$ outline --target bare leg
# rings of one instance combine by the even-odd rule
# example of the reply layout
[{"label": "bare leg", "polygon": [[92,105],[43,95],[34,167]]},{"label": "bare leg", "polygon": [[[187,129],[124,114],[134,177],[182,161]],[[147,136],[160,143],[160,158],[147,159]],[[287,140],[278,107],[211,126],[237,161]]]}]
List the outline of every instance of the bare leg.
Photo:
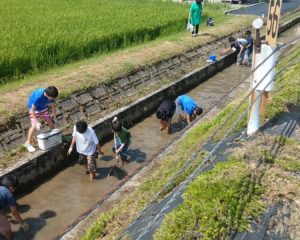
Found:
[{"label": "bare leg", "polygon": [[30,129],[29,129],[27,141],[29,144],[32,144],[33,135],[34,135],[36,128],[35,124],[34,126],[33,124]]},{"label": "bare leg", "polygon": [[178,125],[181,126],[182,125],[183,117],[180,113],[178,119]]},{"label": "bare leg", "polygon": [[164,129],[164,127],[163,120],[160,120],[160,130],[163,131]]},{"label": "bare leg", "polygon": [[91,172],[90,175],[90,180],[93,181],[96,177],[96,176],[95,172]]},{"label": "bare leg", "polygon": [[87,172],[88,170],[89,172],[88,168],[88,165],[86,164],[84,164],[83,166]]},{"label": "bare leg", "polygon": [[172,119],[169,119],[168,123],[167,124],[167,129],[168,133],[171,133],[171,125]]},{"label": "bare leg", "polygon": [[54,124],[52,120],[50,118],[47,122],[48,125],[51,130],[54,129]]}]

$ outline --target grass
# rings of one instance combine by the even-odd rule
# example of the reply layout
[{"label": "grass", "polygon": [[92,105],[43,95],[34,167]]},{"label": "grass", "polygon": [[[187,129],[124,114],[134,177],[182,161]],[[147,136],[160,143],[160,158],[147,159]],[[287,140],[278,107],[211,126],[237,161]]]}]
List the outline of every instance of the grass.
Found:
[{"label": "grass", "polygon": [[197,177],[195,181],[189,185],[183,196],[184,202],[178,208],[167,215],[159,229],[154,235],[154,239],[196,239],[201,237],[201,239],[227,239],[230,234],[234,231],[241,231],[247,229],[248,225],[248,219],[258,216],[262,211],[262,203],[259,198],[262,192],[253,173],[247,164],[237,159],[232,159],[227,162],[218,164],[211,170]]},{"label": "grass", "polygon": [[276,80],[276,90],[275,94],[272,99],[272,103],[267,105],[267,119],[272,117],[281,115],[286,109],[288,104],[292,103],[296,104],[299,100],[300,92],[300,60],[299,56],[300,52],[300,44],[298,43],[293,47],[286,52],[284,58],[280,60],[276,71],[280,71],[284,69],[284,73]]},{"label": "grass", "polygon": [[4,169],[10,165],[11,163],[12,162],[16,160],[14,159],[19,159],[22,154],[23,153],[27,153],[27,150],[25,146],[24,145],[20,145],[18,148],[13,150],[7,151],[1,156],[0,165],[0,169]]}]

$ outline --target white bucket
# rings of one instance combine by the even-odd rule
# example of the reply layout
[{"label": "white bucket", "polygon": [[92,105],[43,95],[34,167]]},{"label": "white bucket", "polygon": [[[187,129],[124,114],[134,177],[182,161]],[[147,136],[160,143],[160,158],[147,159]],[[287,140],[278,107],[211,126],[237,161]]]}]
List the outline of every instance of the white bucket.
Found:
[{"label": "white bucket", "polygon": [[41,150],[47,150],[57,145],[62,143],[62,135],[60,130],[58,129],[53,129],[52,131],[45,133],[39,134],[37,137],[38,141],[38,145]]}]

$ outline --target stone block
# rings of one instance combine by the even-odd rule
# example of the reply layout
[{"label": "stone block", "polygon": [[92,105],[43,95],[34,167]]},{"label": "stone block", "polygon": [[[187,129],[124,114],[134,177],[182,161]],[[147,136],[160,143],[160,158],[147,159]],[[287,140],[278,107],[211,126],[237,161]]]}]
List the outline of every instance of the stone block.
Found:
[{"label": "stone block", "polygon": [[114,99],[119,97],[120,95],[121,97],[121,93],[120,90],[116,87],[111,87],[109,90],[110,99]]},{"label": "stone block", "polygon": [[192,52],[188,52],[184,54],[188,59],[191,59],[196,57],[200,54],[196,51],[190,51]]},{"label": "stone block", "polygon": [[7,140],[10,142],[12,142],[20,138],[22,138],[22,140],[24,140],[23,135],[20,129],[20,132],[12,134],[12,136],[11,134]]},{"label": "stone block", "polygon": [[97,99],[102,98],[107,95],[107,91],[105,87],[103,86],[99,86],[101,87],[98,87],[90,91],[90,93],[93,97],[93,98]]},{"label": "stone block", "polygon": [[95,102],[92,102],[85,106],[85,112],[88,117],[92,116],[99,113],[100,111],[101,113],[101,109],[99,104]]},{"label": "stone block", "polygon": [[22,129],[26,129],[30,128],[31,124],[29,117],[29,115],[27,114],[23,116],[19,119],[19,123]]},{"label": "stone block", "polygon": [[122,88],[127,88],[127,87],[130,83],[130,77],[132,76],[129,76],[129,79],[124,77],[120,78],[116,81],[118,81],[118,86]]},{"label": "stone block", "polygon": [[77,112],[73,112],[69,115],[68,122],[69,123],[73,124],[80,120],[85,119],[86,119],[86,116],[81,113],[83,112],[78,111]]},{"label": "stone block", "polygon": [[88,93],[82,93],[84,94],[77,95],[76,98],[77,102],[81,105],[84,105],[92,101],[93,101],[93,97]]},{"label": "stone block", "polygon": [[146,70],[149,75],[151,75],[157,72],[157,70],[153,65],[152,67],[148,67]]},{"label": "stone block", "polygon": [[67,99],[61,102],[61,108],[63,112],[68,111],[79,107],[79,104],[73,99]]},{"label": "stone block", "polygon": [[139,77],[137,78],[144,78],[149,77],[149,73],[146,71],[143,70],[138,72],[137,73],[136,75]]},{"label": "stone block", "polygon": [[141,82],[142,80],[141,79],[143,78],[139,77],[136,73],[135,75],[129,76],[129,79],[131,84],[135,84],[137,82]]},{"label": "stone block", "polygon": [[173,65],[174,64],[170,61],[164,61],[160,63],[158,67],[158,71],[165,70],[163,69],[168,69],[169,67]]},{"label": "stone block", "polygon": [[181,62],[179,57],[176,57],[172,59],[173,64],[176,65],[180,65],[181,63]]}]

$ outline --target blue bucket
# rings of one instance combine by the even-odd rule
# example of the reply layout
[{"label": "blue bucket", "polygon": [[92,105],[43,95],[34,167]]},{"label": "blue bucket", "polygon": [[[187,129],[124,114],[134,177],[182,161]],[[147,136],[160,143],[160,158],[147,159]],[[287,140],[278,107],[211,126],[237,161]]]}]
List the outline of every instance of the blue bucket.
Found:
[{"label": "blue bucket", "polygon": [[209,60],[211,62],[215,62],[216,60],[216,56],[214,55],[210,55]]}]

